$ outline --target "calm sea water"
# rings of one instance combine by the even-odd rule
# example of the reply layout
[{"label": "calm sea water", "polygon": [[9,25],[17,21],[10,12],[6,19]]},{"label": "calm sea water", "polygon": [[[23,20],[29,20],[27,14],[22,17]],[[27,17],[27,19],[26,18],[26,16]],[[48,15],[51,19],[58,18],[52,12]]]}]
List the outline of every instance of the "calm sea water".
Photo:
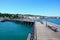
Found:
[{"label": "calm sea water", "polygon": [[40,20],[45,20],[56,24],[60,25],[60,19],[42,19]]},{"label": "calm sea water", "polygon": [[32,26],[27,25],[26,27],[26,25],[14,22],[0,22],[0,40],[27,40],[28,32],[29,34],[32,30]]}]

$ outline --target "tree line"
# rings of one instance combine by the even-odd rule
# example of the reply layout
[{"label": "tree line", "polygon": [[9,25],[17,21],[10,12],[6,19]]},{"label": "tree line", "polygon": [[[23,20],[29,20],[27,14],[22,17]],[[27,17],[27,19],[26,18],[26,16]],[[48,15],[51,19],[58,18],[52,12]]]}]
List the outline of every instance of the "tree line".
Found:
[{"label": "tree line", "polygon": [[6,18],[7,17],[12,19],[13,18],[18,18],[18,15],[16,14],[10,14],[6,13],[4,14],[0,13],[0,17]]}]

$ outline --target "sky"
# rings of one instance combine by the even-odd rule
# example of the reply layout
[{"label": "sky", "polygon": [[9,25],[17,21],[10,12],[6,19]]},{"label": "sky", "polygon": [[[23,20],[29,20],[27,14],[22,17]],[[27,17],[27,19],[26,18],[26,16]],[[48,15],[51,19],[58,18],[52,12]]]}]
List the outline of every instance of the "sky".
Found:
[{"label": "sky", "polygon": [[50,16],[60,16],[60,0],[0,0],[0,12],[3,13],[18,14],[28,14],[37,15]]}]

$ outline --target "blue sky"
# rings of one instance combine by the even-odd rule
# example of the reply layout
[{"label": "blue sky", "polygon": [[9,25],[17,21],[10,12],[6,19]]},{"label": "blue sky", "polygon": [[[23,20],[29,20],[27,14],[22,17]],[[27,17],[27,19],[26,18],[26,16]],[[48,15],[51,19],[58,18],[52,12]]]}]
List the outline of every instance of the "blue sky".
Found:
[{"label": "blue sky", "polygon": [[60,0],[0,0],[0,12],[3,13],[9,13],[18,14],[16,13],[21,14],[27,14],[38,15],[51,16],[60,16]]}]

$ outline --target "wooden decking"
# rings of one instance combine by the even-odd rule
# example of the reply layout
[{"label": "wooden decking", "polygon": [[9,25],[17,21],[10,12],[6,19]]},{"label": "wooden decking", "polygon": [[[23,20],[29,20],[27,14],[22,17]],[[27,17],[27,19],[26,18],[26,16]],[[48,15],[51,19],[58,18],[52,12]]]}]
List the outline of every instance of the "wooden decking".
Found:
[{"label": "wooden decking", "polygon": [[[37,40],[60,40],[60,30],[59,32],[55,32],[50,29],[47,27],[46,26],[46,22],[42,22],[44,23],[42,25],[41,23],[36,21],[35,24],[35,26],[37,34]],[[49,24],[49,23],[48,22],[48,24]],[[51,24],[50,23],[50,25],[51,25]]]}]

